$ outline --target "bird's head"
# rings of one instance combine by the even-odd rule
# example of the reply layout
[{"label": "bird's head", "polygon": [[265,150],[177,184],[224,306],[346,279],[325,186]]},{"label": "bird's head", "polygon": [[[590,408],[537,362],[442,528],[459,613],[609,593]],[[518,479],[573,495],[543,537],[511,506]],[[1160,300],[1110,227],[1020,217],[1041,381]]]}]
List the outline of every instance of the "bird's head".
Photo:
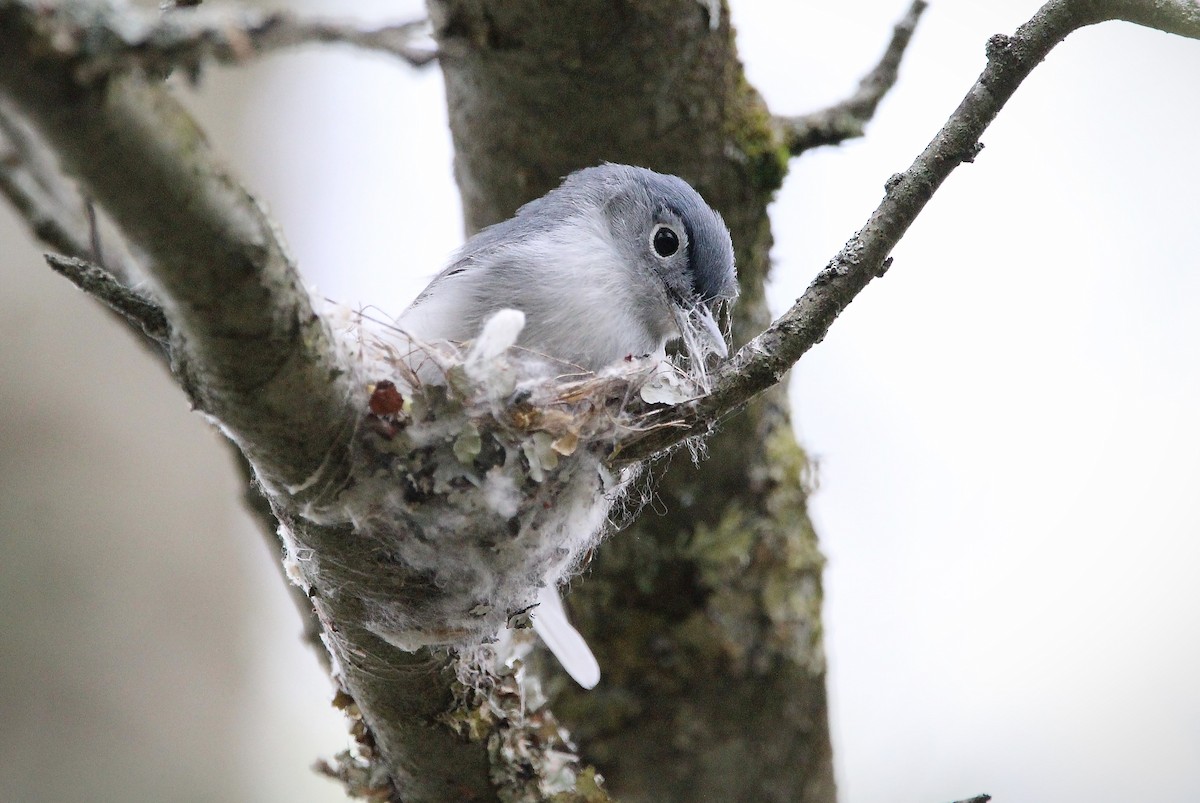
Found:
[{"label": "bird's head", "polygon": [[738,293],[732,241],[724,221],[689,184],[677,177],[637,167],[607,164],[578,171],[567,178],[561,190],[587,196],[610,231],[612,247],[621,254],[617,262],[628,272],[630,284],[650,289],[639,302],[644,320],[668,341],[680,336],[691,355],[700,361],[709,353],[727,357],[727,344],[718,322],[719,306],[734,301]]}]

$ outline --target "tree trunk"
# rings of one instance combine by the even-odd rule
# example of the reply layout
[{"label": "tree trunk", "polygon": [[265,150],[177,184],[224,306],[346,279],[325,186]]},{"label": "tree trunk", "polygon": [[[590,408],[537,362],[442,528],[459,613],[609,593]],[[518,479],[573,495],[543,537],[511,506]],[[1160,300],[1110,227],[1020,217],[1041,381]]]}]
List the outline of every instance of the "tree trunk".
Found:
[{"label": "tree trunk", "polygon": [[[656,467],[645,516],[603,545],[586,576],[575,582],[567,604],[596,652],[604,674],[598,689],[581,693],[560,675],[551,683],[556,713],[580,740],[585,757],[597,763],[615,796],[627,801],[712,800],[832,801],[835,795],[828,728],[821,626],[821,557],[806,509],[806,457],[792,437],[784,387],[777,386],[724,424],[697,466],[682,453]],[[430,6],[440,50],[456,154],[455,169],[469,232],[503,219],[577,168],[607,161],[642,165],[686,178],[726,218],[735,244],[742,294],[733,314],[734,341],[737,346],[771,323],[763,293],[772,239],[767,208],[786,171],[788,154],[759,95],[746,82],[725,7],[712,20],[707,5],[690,0],[658,0],[646,3],[516,3],[493,0],[432,0]]]}]

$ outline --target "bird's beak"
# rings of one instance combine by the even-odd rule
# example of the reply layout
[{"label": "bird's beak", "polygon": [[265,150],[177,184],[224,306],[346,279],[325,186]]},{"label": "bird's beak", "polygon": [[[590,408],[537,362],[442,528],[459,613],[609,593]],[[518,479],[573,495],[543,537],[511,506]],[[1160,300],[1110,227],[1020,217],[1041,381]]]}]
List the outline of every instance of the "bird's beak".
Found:
[{"label": "bird's beak", "polygon": [[713,352],[723,359],[728,356],[728,349],[724,334],[710,309],[705,304],[698,304],[692,309],[691,314],[698,323],[698,329]]}]

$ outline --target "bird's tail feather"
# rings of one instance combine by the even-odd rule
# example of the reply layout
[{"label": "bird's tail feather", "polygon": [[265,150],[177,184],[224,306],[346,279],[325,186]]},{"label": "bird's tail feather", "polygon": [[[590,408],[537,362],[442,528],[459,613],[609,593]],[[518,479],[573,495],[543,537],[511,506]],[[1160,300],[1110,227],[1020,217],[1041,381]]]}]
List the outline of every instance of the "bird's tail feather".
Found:
[{"label": "bird's tail feather", "polygon": [[569,621],[559,594],[553,586],[541,589],[538,600],[539,604],[533,613],[533,627],[537,634],[571,677],[582,687],[589,690],[596,686],[600,678],[600,669],[596,659],[582,636]]}]

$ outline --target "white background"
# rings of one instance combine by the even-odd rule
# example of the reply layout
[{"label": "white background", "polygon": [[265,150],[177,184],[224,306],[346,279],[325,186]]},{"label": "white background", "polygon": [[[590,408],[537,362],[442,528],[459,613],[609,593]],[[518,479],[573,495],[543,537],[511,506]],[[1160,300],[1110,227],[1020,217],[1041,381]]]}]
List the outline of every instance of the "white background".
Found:
[{"label": "white background", "polygon": [[[898,248],[889,274],[869,287],[792,374],[796,429],[821,468],[812,510],[828,558],[825,619],[837,778],[844,803],[937,803],[988,791],[999,801],[1192,801],[1200,784],[1200,521],[1196,485],[1200,475],[1200,220],[1200,43],[1113,23],[1076,34],[1051,54],[987,132],[979,160],[956,171]],[[461,239],[440,75],[346,49],[311,49],[259,65],[234,111],[204,109],[214,137],[280,221],[306,276],[331,298],[399,313]],[[925,14],[896,87],[862,140],[797,159],[772,212],[776,241],[771,297],[776,312],[784,309],[875,207],[887,176],[910,165],[982,69],[987,36],[1012,30],[1038,7],[1032,2],[957,3],[939,0]],[[326,704],[328,685],[302,646],[270,559],[255,543],[238,578],[253,616],[240,637],[239,725],[222,733],[246,759],[236,773],[244,799],[339,800],[340,791],[301,768],[343,746],[342,725]],[[880,54],[904,0],[790,4],[745,0],[732,9],[747,72],[777,114],[806,112],[842,98]],[[416,3],[359,3],[363,19],[406,19],[421,13]],[[256,538],[241,522],[218,537],[240,544]],[[341,15],[346,5],[299,3],[312,11]],[[224,74],[199,91],[219,94],[234,78]]]}]

